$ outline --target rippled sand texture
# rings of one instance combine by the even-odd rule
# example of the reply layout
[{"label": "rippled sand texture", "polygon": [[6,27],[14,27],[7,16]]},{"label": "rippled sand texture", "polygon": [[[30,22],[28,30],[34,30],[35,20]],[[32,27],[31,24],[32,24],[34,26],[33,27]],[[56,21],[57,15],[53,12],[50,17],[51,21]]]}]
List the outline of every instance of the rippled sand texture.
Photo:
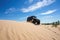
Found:
[{"label": "rippled sand texture", "polygon": [[8,21],[2,21],[1,19],[0,24],[0,40],[60,40],[60,24],[57,28],[50,26],[52,25],[38,25],[40,26],[36,25],[35,25],[31,23],[26,22],[22,22]]}]

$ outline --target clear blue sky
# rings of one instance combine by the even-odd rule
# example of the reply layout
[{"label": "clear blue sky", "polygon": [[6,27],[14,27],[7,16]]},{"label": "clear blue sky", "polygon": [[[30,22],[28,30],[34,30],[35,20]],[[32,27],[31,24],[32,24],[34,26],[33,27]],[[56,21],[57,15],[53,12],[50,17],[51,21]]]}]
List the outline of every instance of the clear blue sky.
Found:
[{"label": "clear blue sky", "polygon": [[0,20],[9,20],[22,21],[26,21],[26,18],[29,16],[33,15],[37,16],[37,18],[41,20],[41,22],[45,23],[46,22],[51,22],[55,21],[60,20],[60,0],[0,0]]}]

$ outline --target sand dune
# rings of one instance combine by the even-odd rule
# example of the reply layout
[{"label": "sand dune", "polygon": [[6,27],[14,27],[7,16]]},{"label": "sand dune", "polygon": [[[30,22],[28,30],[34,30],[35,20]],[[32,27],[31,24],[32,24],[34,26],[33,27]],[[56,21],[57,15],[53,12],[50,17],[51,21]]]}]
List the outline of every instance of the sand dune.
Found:
[{"label": "sand dune", "polygon": [[0,24],[0,40],[60,40],[60,25],[56,28],[54,27],[50,27],[53,25],[35,25],[31,23],[26,22],[22,22],[10,21],[2,21],[1,19]]}]

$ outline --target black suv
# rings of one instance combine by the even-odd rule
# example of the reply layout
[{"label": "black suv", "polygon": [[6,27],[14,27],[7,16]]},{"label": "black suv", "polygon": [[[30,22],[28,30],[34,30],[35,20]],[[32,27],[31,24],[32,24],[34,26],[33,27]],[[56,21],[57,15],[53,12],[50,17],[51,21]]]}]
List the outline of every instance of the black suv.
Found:
[{"label": "black suv", "polygon": [[40,20],[36,18],[38,17],[35,16],[31,16],[27,18],[27,22],[30,22],[36,25],[39,25],[40,24]]}]

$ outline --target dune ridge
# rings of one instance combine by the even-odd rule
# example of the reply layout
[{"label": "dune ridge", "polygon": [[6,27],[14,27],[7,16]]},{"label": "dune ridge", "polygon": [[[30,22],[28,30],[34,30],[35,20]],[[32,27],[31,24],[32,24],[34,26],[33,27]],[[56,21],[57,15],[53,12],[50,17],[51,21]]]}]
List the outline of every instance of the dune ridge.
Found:
[{"label": "dune ridge", "polygon": [[27,22],[22,22],[10,21],[2,20],[4,21],[0,20],[0,40],[60,40],[60,24],[57,28],[53,27],[51,26],[53,25],[35,25],[31,23]]}]

